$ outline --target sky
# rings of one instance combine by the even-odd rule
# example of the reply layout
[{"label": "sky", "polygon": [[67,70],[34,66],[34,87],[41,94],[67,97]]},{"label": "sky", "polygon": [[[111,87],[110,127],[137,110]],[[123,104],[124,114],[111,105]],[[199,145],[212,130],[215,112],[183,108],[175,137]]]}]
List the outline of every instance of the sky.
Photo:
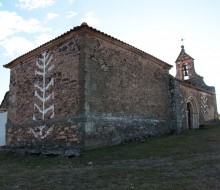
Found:
[{"label": "sky", "polygon": [[171,74],[175,76],[175,61],[180,52],[182,43],[183,43],[186,53],[194,58],[196,72],[203,77],[207,85],[216,86],[218,108],[220,111],[220,78],[219,69],[220,61],[219,57],[220,53],[220,0],[118,0],[0,0],[0,102],[3,99],[5,92],[9,90],[10,70],[3,68],[3,65],[8,63],[19,56],[62,34],[85,21],[88,25],[121,40],[162,60],[172,65]]}]

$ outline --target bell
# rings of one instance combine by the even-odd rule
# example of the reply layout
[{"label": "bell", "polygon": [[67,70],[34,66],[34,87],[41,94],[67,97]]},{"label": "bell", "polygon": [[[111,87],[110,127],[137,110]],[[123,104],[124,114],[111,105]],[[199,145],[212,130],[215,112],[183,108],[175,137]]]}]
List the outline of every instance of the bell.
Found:
[{"label": "bell", "polygon": [[184,76],[188,76],[188,69],[187,65],[183,65]]},{"label": "bell", "polygon": [[184,76],[188,76],[188,74],[187,70],[184,70]]}]

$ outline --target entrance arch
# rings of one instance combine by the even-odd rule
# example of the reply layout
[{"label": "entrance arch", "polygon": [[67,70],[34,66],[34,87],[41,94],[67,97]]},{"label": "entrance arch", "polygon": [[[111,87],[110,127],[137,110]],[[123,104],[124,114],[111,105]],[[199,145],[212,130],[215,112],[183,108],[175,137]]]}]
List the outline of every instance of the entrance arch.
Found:
[{"label": "entrance arch", "polygon": [[189,97],[187,101],[187,114],[186,112],[187,123],[188,129],[194,129],[199,128],[199,114],[197,105],[195,101],[192,97]]}]

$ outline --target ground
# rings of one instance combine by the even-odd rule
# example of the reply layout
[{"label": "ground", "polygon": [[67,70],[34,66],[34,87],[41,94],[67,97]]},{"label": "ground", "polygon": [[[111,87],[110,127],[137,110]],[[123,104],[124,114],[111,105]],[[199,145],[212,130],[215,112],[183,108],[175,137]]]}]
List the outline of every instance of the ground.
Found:
[{"label": "ground", "polygon": [[199,190],[203,189],[207,190],[220,189],[220,126],[215,126],[193,131],[185,131],[180,135],[165,136],[158,138],[153,138],[140,142],[131,142],[116,146],[85,151],[80,157],[75,157],[71,158],[56,156],[40,156],[33,155],[19,156],[10,154],[0,153],[0,189],[5,190],[46,190],[50,189],[57,190],[81,189],[90,190],[99,189],[114,190],[135,189],[139,190],[156,189],[180,189]]}]

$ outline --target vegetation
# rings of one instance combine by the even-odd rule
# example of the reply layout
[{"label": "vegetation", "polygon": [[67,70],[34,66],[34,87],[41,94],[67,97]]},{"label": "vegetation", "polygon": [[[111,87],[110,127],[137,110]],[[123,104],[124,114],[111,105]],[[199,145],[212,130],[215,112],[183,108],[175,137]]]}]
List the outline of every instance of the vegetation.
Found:
[{"label": "vegetation", "polygon": [[26,190],[46,190],[51,189],[55,190],[84,189],[88,190],[99,189],[111,189],[115,190],[132,189],[142,190],[153,189],[206,189],[220,189],[220,127],[217,126],[193,131],[185,131],[180,135],[166,136],[159,138],[152,138],[148,139],[144,142],[132,142],[121,145],[85,151],[80,157],[70,158],[54,156],[22,156],[0,153],[0,189],[5,190],[11,190],[15,189]]}]

